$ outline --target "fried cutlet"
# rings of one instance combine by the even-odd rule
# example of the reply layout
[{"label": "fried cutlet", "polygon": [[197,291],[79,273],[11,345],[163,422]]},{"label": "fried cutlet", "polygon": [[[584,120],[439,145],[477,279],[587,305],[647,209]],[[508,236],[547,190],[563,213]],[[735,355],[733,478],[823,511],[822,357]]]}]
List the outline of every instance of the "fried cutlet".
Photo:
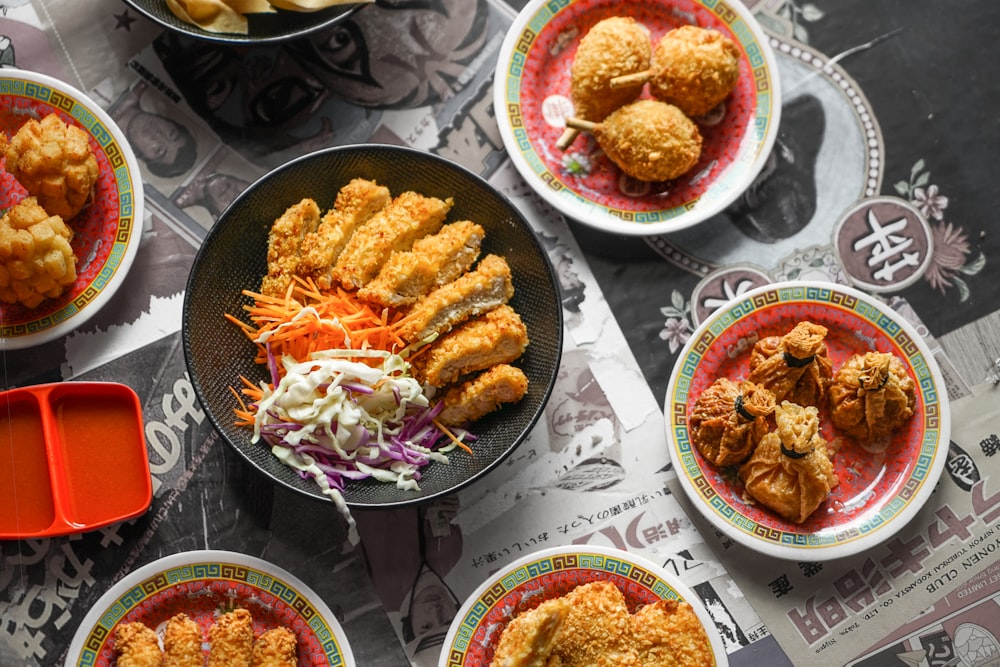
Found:
[{"label": "fried cutlet", "polygon": [[207,667],[249,667],[251,658],[254,636],[251,613],[244,609],[236,609],[220,616],[215,622],[209,632],[210,649]]},{"label": "fried cutlet", "polygon": [[390,190],[368,179],[354,178],[339,191],[333,207],[324,215],[315,231],[306,234],[301,245],[301,257],[297,273],[305,277],[312,277],[320,288],[327,289],[332,285],[331,270],[353,233],[371,219],[373,215],[390,201]]},{"label": "fried cutlet", "polygon": [[395,307],[411,304],[432,290],[456,279],[469,270],[478,257],[485,232],[481,226],[468,220],[463,220],[444,225],[437,234],[429,235],[414,242],[411,251],[393,252],[375,278],[358,292],[362,299],[384,306]]},{"label": "fried cutlet", "polygon": [[547,667],[549,658],[553,650],[560,629],[569,612],[570,602],[563,598],[556,598],[543,603],[536,608],[518,615],[510,621],[502,633],[492,659],[490,667]]},{"label": "fried cutlet", "polygon": [[162,655],[155,632],[143,624],[138,622],[124,624],[118,627],[115,636],[114,648],[117,658],[117,667],[160,667],[162,660]]},{"label": "fried cutlet", "polygon": [[632,639],[631,617],[622,593],[613,583],[606,581],[597,581],[576,587],[564,597],[571,602],[571,608],[562,625],[553,654],[559,658],[563,667],[633,667],[637,665],[637,656]]},{"label": "fried cutlet", "polygon": [[638,655],[638,667],[698,667],[714,664],[713,652],[703,626],[689,603],[675,600],[662,600],[640,608],[632,618],[632,633]]},{"label": "fried cutlet", "polygon": [[508,305],[502,305],[457,327],[434,342],[413,361],[414,370],[418,378],[431,385],[440,387],[454,382],[464,375],[487,369],[498,364],[508,364],[521,356],[529,343],[527,330],[519,315]]},{"label": "fried cutlet", "polygon": [[305,236],[316,229],[320,220],[320,209],[314,200],[306,198],[291,206],[274,222],[269,233],[268,252],[268,272],[261,282],[261,293],[270,296],[283,296],[297,271],[300,259],[301,244]]},{"label": "fried cutlet", "polygon": [[251,667],[296,667],[297,659],[296,635],[286,627],[274,627],[261,634],[253,644]]},{"label": "fried cutlet", "polygon": [[474,270],[468,272],[451,282],[436,289],[415,304],[411,310],[399,324],[399,334],[403,339],[411,342],[424,340],[433,335],[445,333],[453,327],[470,318],[507,303],[514,293],[510,268],[503,257],[490,254],[483,258]]},{"label": "fried cutlet", "polygon": [[392,252],[409,250],[417,239],[437,232],[443,224],[445,217],[453,204],[453,199],[443,200],[408,191],[402,193],[373,215],[371,219],[352,234],[332,269],[332,278],[347,289],[356,289],[364,286],[375,277]]},{"label": "fried cutlet", "polygon": [[498,409],[501,405],[520,401],[527,391],[528,380],[522,369],[506,364],[497,364],[474,378],[448,389],[442,399],[444,407],[438,416],[438,421],[447,426],[465,426]]},{"label": "fried cutlet", "polygon": [[163,642],[164,646],[163,667],[204,667],[204,654],[202,649],[203,639],[201,627],[184,613],[179,613],[169,619],[165,628]]}]

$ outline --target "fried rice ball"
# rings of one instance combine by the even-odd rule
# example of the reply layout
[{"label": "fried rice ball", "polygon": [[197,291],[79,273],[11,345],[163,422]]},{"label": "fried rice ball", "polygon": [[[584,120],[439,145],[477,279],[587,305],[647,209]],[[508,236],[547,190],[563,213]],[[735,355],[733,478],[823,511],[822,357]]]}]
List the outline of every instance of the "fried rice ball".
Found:
[{"label": "fried rice ball", "polygon": [[70,244],[74,233],[58,215],[49,215],[34,197],[28,197],[7,211],[0,220],[0,301],[11,304],[20,303],[28,308],[36,308],[45,298],[58,298],[76,279],[76,259]]},{"label": "fried rice ball", "polygon": [[87,133],[74,125],[67,125],[56,113],[51,113],[40,120],[30,119],[10,138],[5,152],[7,170],[13,175],[50,215],[59,216],[65,221],[71,220],[92,200],[99,173],[98,163],[90,147]]},{"label": "fried rice ball", "polygon": [[616,109],[638,98],[644,85],[642,81],[625,86],[613,88],[610,82],[613,78],[646,70],[650,65],[652,47],[648,30],[633,18],[616,16],[601,20],[593,26],[581,40],[571,66],[571,96],[577,117],[599,122]]},{"label": "fried rice ball", "polygon": [[677,107],[657,100],[644,99],[625,106],[612,113],[592,130],[598,143],[607,156],[625,173],[640,181],[667,181],[682,175],[694,167],[701,155],[702,137],[696,124]]},{"label": "fried rice ball", "polygon": [[691,25],[685,25],[667,32],[658,42],[653,53],[653,75],[649,82],[650,92],[655,98],[674,105],[691,117],[703,116],[717,106],[730,94],[739,76],[740,64],[740,51],[733,41],[718,31]]}]

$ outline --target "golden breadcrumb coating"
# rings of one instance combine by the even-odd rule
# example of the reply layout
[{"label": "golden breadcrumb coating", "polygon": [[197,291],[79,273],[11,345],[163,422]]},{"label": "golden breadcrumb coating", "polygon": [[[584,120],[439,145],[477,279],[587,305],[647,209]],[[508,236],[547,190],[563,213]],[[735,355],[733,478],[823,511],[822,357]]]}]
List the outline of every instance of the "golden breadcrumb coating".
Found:
[{"label": "golden breadcrumb coating", "polygon": [[593,129],[595,137],[606,154],[623,172],[641,181],[667,181],[678,177],[693,168],[701,156],[702,137],[696,124],[677,107],[658,100],[643,99],[621,107],[612,113]]},{"label": "golden breadcrumb coating", "polygon": [[574,115],[584,119],[599,122],[616,109],[638,98],[642,90],[644,81],[612,88],[610,81],[616,77],[641,72],[649,68],[652,48],[648,30],[632,17],[610,17],[595,24],[580,41],[571,66],[571,96],[574,106]]},{"label": "golden breadcrumb coating", "polygon": [[269,233],[268,250],[268,274],[263,279],[261,285],[261,293],[270,296],[283,296],[297,272],[301,254],[301,246],[305,236],[316,229],[320,220],[320,210],[316,202],[310,198],[306,198],[287,208],[285,212],[275,220]]},{"label": "golden breadcrumb coating", "polygon": [[675,600],[662,600],[640,608],[632,617],[632,632],[636,647],[639,667],[706,667],[715,664],[713,652],[705,629],[689,603]]},{"label": "golden breadcrumb coating", "polygon": [[39,120],[31,119],[24,123],[9,141],[5,151],[7,171],[13,175],[50,215],[57,215],[68,221],[75,217],[92,199],[99,174],[99,166],[89,143],[88,133],[76,126],[67,124],[54,112]]},{"label": "golden breadcrumb coating", "polygon": [[120,625],[117,629],[115,635],[114,648],[117,659],[117,667],[160,667],[162,660],[162,655],[155,632],[140,622],[133,622]]},{"label": "golden breadcrumb coating", "polygon": [[438,233],[426,236],[415,241],[410,251],[393,252],[376,277],[358,292],[359,297],[367,301],[385,306],[396,307],[411,304],[432,290],[456,279],[469,270],[478,257],[485,232],[481,226],[468,220],[463,220],[444,225]]},{"label": "golden breadcrumb coating", "polygon": [[462,322],[508,302],[514,293],[511,271],[505,259],[497,255],[490,254],[483,258],[474,270],[468,272],[451,282],[438,288],[416,303],[404,319],[400,321],[398,332],[403,339],[409,341],[422,341],[435,334],[443,334]]},{"label": "golden breadcrumb coating", "polygon": [[7,211],[0,220],[0,301],[8,303],[20,303],[28,308],[34,308],[47,298],[57,298],[77,279],[76,269],[77,259],[70,244],[74,233],[58,215],[51,216],[39,205],[34,197],[28,197]]},{"label": "golden breadcrumb coating", "polygon": [[389,189],[369,180],[356,177],[339,191],[332,209],[324,215],[316,230],[306,234],[301,245],[301,258],[297,273],[305,277],[312,277],[320,288],[329,289],[332,282],[331,272],[336,261],[354,232],[371,219],[374,214],[388,203],[391,198]]},{"label": "golden breadcrumb coating", "polygon": [[163,667],[203,667],[205,661],[203,649],[203,636],[201,628],[196,622],[183,613],[179,613],[169,619],[164,632],[163,645]]},{"label": "golden breadcrumb coating", "polygon": [[489,667],[547,667],[548,659],[552,652],[560,629],[570,609],[571,603],[564,598],[556,598],[542,603],[538,607],[518,615],[510,621],[502,633]]},{"label": "golden breadcrumb coating", "polygon": [[498,409],[504,404],[518,402],[524,397],[528,387],[528,379],[522,370],[508,364],[497,364],[475,377],[456,386],[448,388],[441,400],[445,405],[438,417],[438,421],[447,426],[465,426]]},{"label": "golden breadcrumb coating", "polygon": [[740,51],[733,41],[718,31],[685,24],[665,34],[656,45],[653,55],[653,74],[650,80],[650,93],[658,99],[676,106],[689,116],[696,117],[706,114],[724,100],[731,92],[739,76],[740,66]]},{"label": "golden breadcrumb coating", "polygon": [[297,638],[292,631],[284,627],[276,627],[266,631],[257,638],[253,645],[251,667],[294,667],[298,664],[297,659]]},{"label": "golden breadcrumb coating", "polygon": [[249,667],[251,658],[254,636],[251,613],[244,609],[236,609],[220,616],[214,623],[209,632],[210,649],[208,663],[208,667]]},{"label": "golden breadcrumb coating", "polygon": [[613,583],[606,581],[597,581],[579,586],[565,596],[572,606],[562,625],[553,653],[559,657],[564,667],[632,667],[637,664],[637,657],[632,638],[631,616],[622,593]]},{"label": "golden breadcrumb coating", "polygon": [[333,268],[333,278],[348,290],[362,287],[374,278],[392,252],[409,250],[416,240],[428,234],[436,233],[443,224],[445,217],[453,204],[453,199],[442,200],[434,197],[427,197],[414,192],[403,192],[380,210],[351,236]]}]

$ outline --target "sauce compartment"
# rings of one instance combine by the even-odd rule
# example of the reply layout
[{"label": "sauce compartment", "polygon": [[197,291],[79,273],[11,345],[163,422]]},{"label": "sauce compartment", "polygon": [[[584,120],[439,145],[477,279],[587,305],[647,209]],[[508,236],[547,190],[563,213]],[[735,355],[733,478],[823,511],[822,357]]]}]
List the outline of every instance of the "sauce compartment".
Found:
[{"label": "sauce compartment", "polygon": [[140,401],[134,391],[126,385],[107,382],[65,382],[31,386],[0,393],[0,539],[17,539],[83,532],[140,515],[148,509],[153,495]]}]

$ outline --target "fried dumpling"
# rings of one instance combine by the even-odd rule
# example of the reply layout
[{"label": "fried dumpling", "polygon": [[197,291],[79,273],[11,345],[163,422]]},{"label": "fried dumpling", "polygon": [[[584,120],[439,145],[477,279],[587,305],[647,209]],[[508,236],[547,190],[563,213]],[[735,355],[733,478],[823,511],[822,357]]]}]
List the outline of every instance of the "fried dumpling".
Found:
[{"label": "fried dumpling", "polygon": [[868,451],[883,452],[891,440],[891,433],[912,417],[916,400],[914,382],[907,373],[904,364],[891,353],[868,352],[854,355],[839,369],[829,388],[830,414],[831,420],[837,428],[854,438]]},{"label": "fried dumpling", "polygon": [[785,335],[765,337],[757,342],[752,351],[749,365],[750,371],[748,380],[762,385],[773,393],[777,402],[785,400],[804,406],[819,406],[825,398],[827,388],[832,376],[832,366],[824,340],[828,331],[825,326],[805,321],[799,323]]},{"label": "fried dumpling", "polygon": [[818,409],[813,406],[803,407],[784,400],[775,410],[777,428],[763,437],[748,461],[740,468],[739,473],[749,497],[776,512],[789,521],[799,524],[806,520],[826,498],[839,481],[831,463],[832,449],[819,431]]},{"label": "fried dumpling", "polygon": [[717,466],[737,465],[747,459],[760,440],[770,430],[766,418],[774,412],[776,404],[774,395],[762,386],[748,381],[735,382],[721,376],[700,395],[692,409],[688,424],[692,442],[705,459]]}]

